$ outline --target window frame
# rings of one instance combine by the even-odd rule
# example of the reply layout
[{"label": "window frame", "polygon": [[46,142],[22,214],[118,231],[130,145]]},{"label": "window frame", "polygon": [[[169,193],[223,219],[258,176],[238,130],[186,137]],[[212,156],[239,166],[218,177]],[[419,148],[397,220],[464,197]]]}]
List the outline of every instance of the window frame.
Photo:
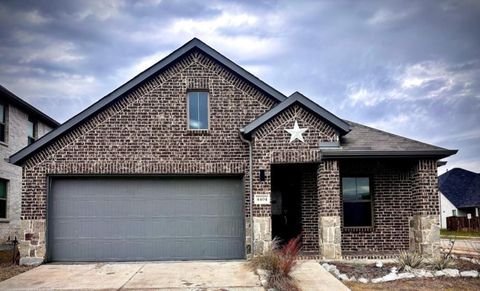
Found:
[{"label": "window frame", "polygon": [[[27,134],[27,145],[29,145],[35,142],[38,138],[38,120],[31,116],[28,116],[28,122],[33,124],[33,136],[30,136],[28,132]],[[26,129],[29,130],[29,128]]]},{"label": "window frame", "polygon": [[8,142],[8,106],[6,103],[2,102],[0,102],[0,106],[1,104],[3,107],[3,120],[0,120],[0,124],[4,125],[3,126],[3,128],[4,140],[0,140],[0,144],[7,144]]},{"label": "window frame", "polygon": [[[368,175],[344,175],[346,176],[341,176],[340,181],[340,186],[342,205],[341,204],[342,210],[342,227],[348,229],[370,229],[375,226],[374,215],[374,201],[373,180],[372,176]],[[370,199],[365,199],[350,201],[347,203],[361,203],[370,202],[370,211],[371,221],[370,225],[354,226],[345,226],[344,210],[344,206],[345,200],[344,202],[343,185],[343,178],[356,178],[354,179],[363,178],[367,178],[368,180],[369,189],[370,195]]]},{"label": "window frame", "polygon": [[[187,117],[186,115],[187,128],[189,131],[198,132],[202,132],[209,131],[210,129],[210,100],[210,95],[209,90],[201,89],[188,89],[186,95],[186,101]],[[207,93],[207,107],[206,105],[207,111],[207,127],[205,128],[191,128],[190,125],[190,93],[201,93],[199,92]]]},{"label": "window frame", "polygon": [[456,217],[457,215],[457,210],[456,209],[452,209],[452,216]]},{"label": "window frame", "polygon": [[4,222],[8,222],[9,216],[8,210],[9,190],[9,180],[8,180],[1,178],[0,177],[0,182],[3,183],[5,183],[5,198],[0,198],[0,200],[4,200],[5,202],[5,216],[3,217],[0,216],[0,221]]}]

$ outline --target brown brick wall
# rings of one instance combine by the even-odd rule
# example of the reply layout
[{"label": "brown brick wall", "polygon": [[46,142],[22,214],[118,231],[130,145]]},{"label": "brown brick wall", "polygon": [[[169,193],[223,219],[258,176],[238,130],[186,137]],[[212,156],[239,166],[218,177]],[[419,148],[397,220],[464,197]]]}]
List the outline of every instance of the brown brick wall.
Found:
[{"label": "brown brick wall", "polygon": [[[239,129],[271,108],[275,103],[264,95],[236,77],[204,55],[196,52],[187,56],[166,71],[160,74],[98,114],[27,161],[23,176],[22,219],[45,219],[47,175],[52,174],[183,174],[223,174],[227,173],[244,174],[248,165],[248,146],[239,139]],[[210,110],[210,130],[201,132],[187,131],[187,112],[186,93],[188,89],[208,89]],[[244,179],[246,190],[246,213],[248,216],[248,179]]]},{"label": "brown brick wall", "polygon": [[[255,132],[253,137],[254,143],[254,179],[253,183],[254,187],[253,194],[270,194],[270,179],[271,173],[270,164],[276,164],[301,163],[318,163],[321,159],[321,153],[319,149],[319,143],[322,141],[330,141],[334,139],[336,134],[335,130],[330,126],[317,118],[312,114],[299,105],[294,105],[278,115],[264,125]],[[285,129],[293,128],[296,119],[300,128],[309,128],[303,135],[305,143],[297,140],[290,143],[290,135]],[[271,216],[271,209],[270,205],[254,205],[254,216]],[[258,178],[258,173],[260,169],[265,169],[267,178],[265,182],[260,182]]]},{"label": "brown brick wall", "polygon": [[[359,251],[374,252],[387,252],[409,249],[409,220],[414,213],[415,209],[423,209],[423,207],[433,207],[438,195],[432,195],[436,186],[432,181],[436,180],[436,167],[422,168],[422,183],[418,178],[418,165],[432,165],[433,161],[383,160],[352,160],[340,162],[341,176],[370,176],[373,195],[373,210],[374,224],[372,228],[342,228],[342,251],[347,252]],[[421,189],[417,189],[420,184],[426,186]]]},{"label": "brown brick wall", "polygon": [[302,250],[306,252],[317,253],[319,249],[318,232],[318,204],[316,168],[308,168],[302,173],[301,180],[301,194],[302,238]]},{"label": "brown brick wall", "polygon": [[321,162],[318,167],[317,176],[318,205],[320,216],[336,216],[340,215],[341,211],[341,202],[340,198],[341,194],[340,190],[340,172],[339,165],[338,161],[332,160],[326,160]]}]

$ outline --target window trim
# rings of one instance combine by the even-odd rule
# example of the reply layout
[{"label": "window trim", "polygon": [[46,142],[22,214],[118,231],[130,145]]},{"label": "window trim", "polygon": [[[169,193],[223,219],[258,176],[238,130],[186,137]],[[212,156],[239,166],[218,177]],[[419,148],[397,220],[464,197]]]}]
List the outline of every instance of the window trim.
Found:
[{"label": "window trim", "polygon": [[4,127],[4,141],[0,140],[0,144],[5,145],[9,144],[8,143],[8,106],[6,103],[2,102],[0,102],[1,105],[3,105],[3,110],[4,110],[3,114],[4,120],[2,121],[0,121],[0,123],[2,123]]},{"label": "window trim", "polygon": [[1,178],[0,177],[0,181],[5,183],[6,198],[0,198],[0,200],[4,200],[5,202],[5,217],[0,217],[0,222],[8,222],[9,220],[9,206],[8,208],[9,200],[9,180]]},{"label": "window trim", "polygon": [[[189,131],[196,132],[205,132],[210,131],[211,122],[210,119],[210,114],[211,110],[210,105],[210,94],[209,90],[203,89],[188,89],[186,95],[186,109],[187,113],[186,118],[187,128]],[[191,128],[190,125],[190,106],[189,95],[190,93],[194,93],[196,92],[206,92],[207,94],[207,128]]]},{"label": "window trim", "polygon": [[[27,144],[29,145],[35,142],[38,138],[38,120],[33,117],[29,115],[28,118],[28,122],[32,123],[33,125],[33,136],[30,136],[27,132]],[[32,142],[30,142],[30,139],[32,139]]]},{"label": "window trim", "polygon": [[[341,219],[342,223],[342,228],[353,230],[354,229],[372,229],[375,227],[374,214],[374,201],[375,199],[373,185],[373,179],[371,175],[346,175],[340,177],[341,204],[342,211],[342,215]],[[370,193],[370,200],[364,199],[352,201],[348,201],[348,203],[355,203],[370,202],[371,225],[353,226],[345,226],[344,211],[344,204],[345,202],[343,198],[343,178],[368,178],[368,181]]]}]

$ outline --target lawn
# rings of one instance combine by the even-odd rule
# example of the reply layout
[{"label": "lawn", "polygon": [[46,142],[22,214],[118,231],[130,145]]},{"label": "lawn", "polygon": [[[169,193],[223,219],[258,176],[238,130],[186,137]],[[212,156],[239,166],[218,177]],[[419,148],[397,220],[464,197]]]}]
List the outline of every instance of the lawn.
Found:
[{"label": "lawn", "polygon": [[480,278],[462,278],[458,277],[454,278],[439,277],[435,278],[409,279],[374,284],[370,283],[365,284],[357,282],[342,282],[353,291],[358,290],[410,290],[415,291],[438,290],[479,290],[480,282]]},{"label": "lawn", "polygon": [[441,237],[444,238],[466,237],[476,238],[480,238],[480,232],[478,231],[452,231],[444,229],[441,229],[440,232]]},{"label": "lawn", "polygon": [[9,264],[10,263],[6,264],[2,263],[1,265],[0,263],[0,281],[3,281],[10,278],[34,268],[34,266],[21,266]]}]

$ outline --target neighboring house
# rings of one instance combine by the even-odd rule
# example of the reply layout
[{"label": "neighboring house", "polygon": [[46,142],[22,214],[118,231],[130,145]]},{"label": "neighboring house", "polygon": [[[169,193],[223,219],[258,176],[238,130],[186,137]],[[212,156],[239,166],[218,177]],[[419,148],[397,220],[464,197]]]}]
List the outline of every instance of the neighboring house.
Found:
[{"label": "neighboring house", "polygon": [[51,130],[59,125],[57,122],[15,95],[2,86],[0,86],[0,188],[0,244],[8,240],[10,236],[12,240],[15,236],[20,237],[21,192],[22,180],[22,168],[8,162],[9,156],[30,144]]},{"label": "neighboring house", "polygon": [[460,168],[454,168],[439,176],[439,189],[441,198],[440,203],[441,210],[440,214],[441,218],[441,228],[447,228],[446,218],[452,216],[466,216],[471,213],[472,217],[479,216],[480,208],[480,173],[476,173]]},{"label": "neighboring house", "polygon": [[199,40],[194,39],[63,124],[40,140],[10,157],[11,162],[24,167],[24,179],[22,213],[24,235],[20,245],[23,262],[58,261],[96,261],[238,259],[266,250],[275,236],[287,240],[302,233],[304,255],[327,258],[384,255],[410,248],[430,255],[439,247],[437,161],[456,152],[398,136],[339,118],[298,92],[288,97],[266,84]]}]

